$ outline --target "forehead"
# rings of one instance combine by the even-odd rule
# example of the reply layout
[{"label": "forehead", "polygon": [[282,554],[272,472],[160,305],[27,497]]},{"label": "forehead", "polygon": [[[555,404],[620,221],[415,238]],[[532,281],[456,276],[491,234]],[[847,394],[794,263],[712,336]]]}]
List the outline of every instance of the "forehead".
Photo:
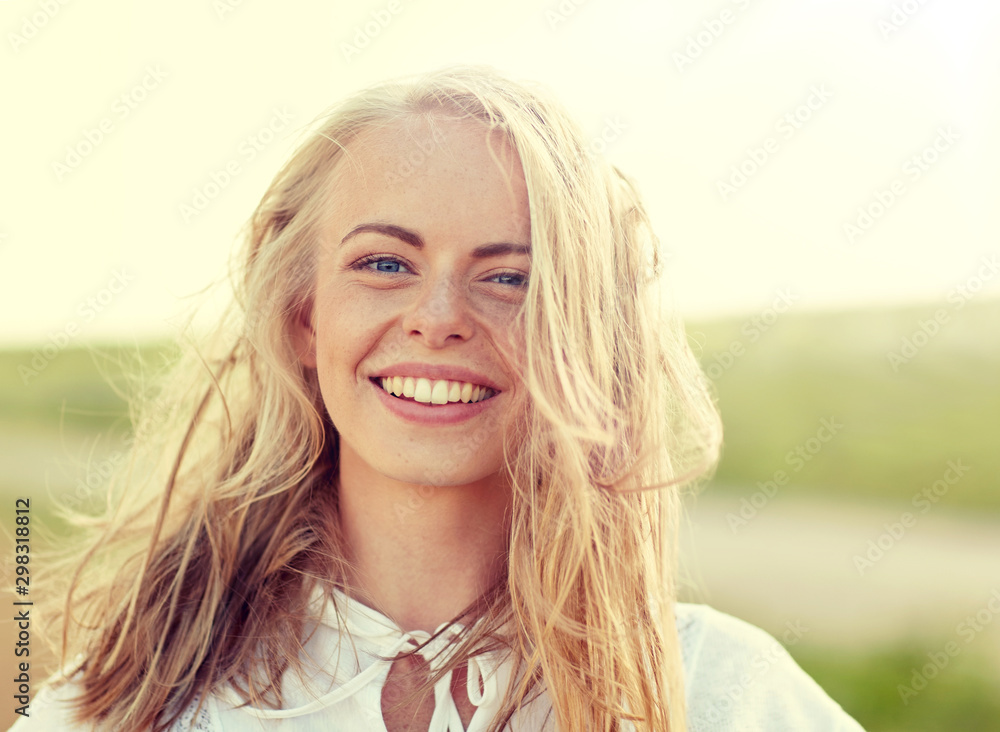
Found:
[{"label": "forehead", "polygon": [[461,230],[498,229],[504,231],[475,232],[480,235],[529,238],[527,187],[519,158],[508,140],[498,131],[491,131],[481,121],[437,116],[413,115],[380,127],[365,130],[349,143],[331,178],[333,198],[330,208],[330,225],[336,229],[353,226],[361,219],[381,220],[421,228],[432,228],[444,221]]}]

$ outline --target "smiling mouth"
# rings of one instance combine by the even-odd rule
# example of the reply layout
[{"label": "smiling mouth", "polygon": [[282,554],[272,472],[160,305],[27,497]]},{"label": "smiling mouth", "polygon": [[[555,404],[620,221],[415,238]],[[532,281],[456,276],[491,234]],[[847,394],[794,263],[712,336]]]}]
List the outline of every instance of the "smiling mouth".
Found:
[{"label": "smiling mouth", "polygon": [[395,377],[371,378],[371,382],[392,396],[401,400],[421,403],[431,406],[458,403],[478,403],[492,398],[499,392],[491,388],[467,382],[396,376]]}]

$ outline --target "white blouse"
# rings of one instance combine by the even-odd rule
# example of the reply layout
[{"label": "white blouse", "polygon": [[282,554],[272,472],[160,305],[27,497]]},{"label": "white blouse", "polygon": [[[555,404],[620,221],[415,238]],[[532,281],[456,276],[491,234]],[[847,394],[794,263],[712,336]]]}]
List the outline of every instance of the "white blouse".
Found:
[{"label": "white blouse", "polygon": [[[348,635],[339,650],[340,622],[331,602],[324,603],[320,621],[303,647],[303,677],[289,671],[284,683],[285,707],[279,710],[244,707],[234,693],[211,694],[197,714],[193,703],[170,732],[353,732],[363,730],[386,731],[381,712],[382,689],[392,663],[376,656],[391,657],[432,635],[424,631],[405,632],[383,614],[334,589]],[[703,605],[677,604],[677,621],[684,665],[689,732],[815,732],[864,732],[794,661],[781,644],[760,629]],[[512,662],[498,662],[499,651],[468,659],[467,693],[476,710],[466,731],[451,694],[451,673],[445,675],[435,686],[435,708],[428,732],[485,732],[497,712],[512,671]],[[70,724],[68,700],[77,690],[72,682],[53,690],[47,684],[30,703],[28,718],[19,718],[9,732],[103,732],[99,727]],[[548,697],[544,692],[515,715],[505,729],[510,732],[558,732]],[[445,633],[421,651],[434,671],[446,661],[446,654],[432,658],[451,638]],[[623,729],[634,730],[630,722],[623,722]]]}]

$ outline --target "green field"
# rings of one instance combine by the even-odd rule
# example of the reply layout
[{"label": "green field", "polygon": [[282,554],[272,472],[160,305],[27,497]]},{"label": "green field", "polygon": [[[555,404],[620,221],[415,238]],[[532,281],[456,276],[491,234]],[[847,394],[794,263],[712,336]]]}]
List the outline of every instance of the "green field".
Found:
[{"label": "green field", "polygon": [[[689,325],[689,337],[717,390],[726,433],[723,457],[714,481],[722,488],[772,480],[777,470],[784,470],[796,490],[861,500],[907,501],[945,476],[949,461],[961,461],[969,470],[946,496],[949,506],[997,511],[1000,501],[1000,301],[967,303],[908,361],[894,370],[886,353],[901,350],[901,341],[933,316],[934,307],[902,310],[822,314],[789,312],[751,342],[755,325],[746,319]],[[844,426],[813,455],[805,443],[815,435],[824,416]],[[729,364],[722,356],[736,342],[745,350]],[[806,460],[793,452],[802,446]]]},{"label": "green field", "polygon": [[[911,694],[914,670],[924,668],[928,662],[927,656],[912,645],[884,649],[865,655],[840,653],[829,648],[791,648],[790,652],[802,668],[869,732],[938,732],[942,730],[1000,730],[1000,699],[996,696],[997,677],[995,667],[984,657],[963,655],[950,660],[935,678],[929,679],[919,693]],[[933,646],[940,649],[943,643]]]}]

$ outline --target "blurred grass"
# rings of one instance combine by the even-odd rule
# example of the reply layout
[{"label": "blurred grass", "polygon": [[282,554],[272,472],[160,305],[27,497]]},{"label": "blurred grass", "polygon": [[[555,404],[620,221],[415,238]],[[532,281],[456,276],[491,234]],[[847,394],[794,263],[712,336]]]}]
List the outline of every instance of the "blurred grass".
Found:
[{"label": "blurred grass", "polygon": [[123,370],[132,371],[138,357],[150,363],[162,363],[176,353],[175,346],[165,342],[149,342],[131,346],[99,345],[88,347],[71,347],[61,351],[49,360],[37,349],[0,350],[0,411],[4,422],[16,422],[20,427],[57,431],[61,426],[73,430],[100,431],[122,423],[128,416],[126,404],[121,395],[128,386]]},{"label": "blurred grass", "polygon": [[[933,318],[934,307],[821,314],[790,312],[778,316],[772,326],[752,340],[755,324],[744,318],[689,325],[689,339],[715,385],[726,432],[723,457],[715,478],[719,488],[744,490],[759,481],[772,480],[777,469],[787,472],[796,491],[863,500],[905,501],[943,476],[949,460],[961,459],[971,469],[945,498],[948,506],[1000,510],[1000,449],[1000,300],[968,302],[960,311],[949,311],[950,318],[914,357],[894,370],[886,355],[891,350],[899,353],[903,337],[911,337],[920,322]],[[786,455],[816,434],[822,417],[833,418],[845,427],[796,473]],[[720,355],[737,342],[746,350],[727,369]]]},{"label": "blurred grass", "polygon": [[909,687],[915,670],[929,663],[924,649],[938,651],[945,645],[943,640],[938,643],[907,644],[862,655],[823,648],[797,646],[788,649],[800,666],[868,732],[936,732],[947,729],[962,730],[1000,730],[1000,699],[995,692],[1000,683],[995,666],[984,657],[966,652],[955,657],[915,696],[907,696],[905,705],[899,690],[900,685]]},{"label": "blurred grass", "polygon": [[[61,498],[73,491],[81,481],[94,478],[96,467],[101,467],[110,454],[121,456],[123,438],[130,432],[129,410],[123,395],[136,392],[138,375],[158,368],[176,353],[176,347],[169,343],[155,342],[132,346],[103,345],[67,348],[48,360],[40,349],[0,350],[0,436],[5,448],[0,454],[0,496],[32,496],[32,517],[39,529],[50,532],[52,540],[67,533],[67,526],[56,514]],[[137,368],[140,361],[146,364],[142,369]]]}]

